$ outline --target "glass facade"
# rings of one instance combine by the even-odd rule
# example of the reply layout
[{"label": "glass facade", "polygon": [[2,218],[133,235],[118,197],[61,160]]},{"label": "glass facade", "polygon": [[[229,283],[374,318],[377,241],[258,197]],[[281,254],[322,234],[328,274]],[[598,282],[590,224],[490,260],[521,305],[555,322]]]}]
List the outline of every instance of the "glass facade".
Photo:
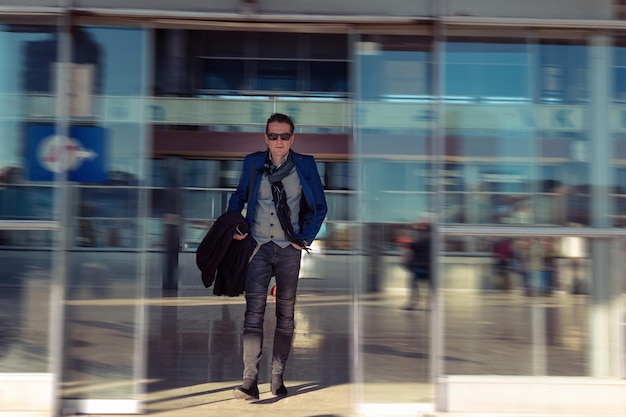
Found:
[{"label": "glass facade", "polygon": [[[399,281],[398,272],[405,273],[397,256],[389,257],[398,247],[397,231],[410,230],[411,224],[427,220],[435,201],[436,185],[433,177],[434,159],[433,139],[436,125],[432,122],[435,109],[436,86],[433,82],[436,69],[433,57],[433,45],[426,36],[371,35],[364,34],[356,48],[357,54],[355,65],[357,85],[355,130],[357,162],[357,189],[362,191],[357,197],[357,218],[362,224],[361,239],[366,255],[363,284],[356,288],[360,296],[356,323],[361,328],[357,347],[360,355],[358,376],[364,403],[377,403],[383,401],[398,403],[417,401],[423,403],[431,402],[433,398],[431,379],[430,344],[431,324],[427,316],[417,311],[415,317],[395,317],[404,297],[397,292],[398,287],[408,288],[409,276],[405,278],[407,283]],[[380,323],[368,315],[382,313],[365,308],[372,294],[381,293],[393,300],[386,313],[399,326],[373,326],[368,323]],[[380,365],[388,355],[384,353],[387,348],[390,356],[403,355],[415,359],[408,363],[398,360],[386,365]],[[380,385],[396,388],[383,390],[388,398],[380,395]]]},{"label": "glass facade", "polygon": [[[0,296],[0,316],[3,322],[2,327],[0,367],[2,373],[27,372],[48,372],[50,365],[50,324],[46,318],[50,306],[51,276],[54,255],[48,249],[58,241],[58,232],[52,221],[59,215],[55,202],[59,190],[50,182],[37,182],[26,185],[22,180],[28,171],[28,166],[24,156],[24,127],[28,122],[28,117],[21,112],[22,105],[29,99],[28,86],[35,84],[36,74],[29,74],[27,63],[31,50],[36,49],[36,45],[46,45],[46,51],[53,51],[57,48],[58,42],[55,25],[34,25],[20,30],[9,25],[2,25],[0,29],[0,49],[5,57],[0,72],[0,91],[2,103],[0,107],[0,127],[3,137],[0,152],[1,181],[0,188],[0,234],[3,247],[14,246],[29,247],[31,251],[18,253],[4,250],[0,252],[3,266]],[[38,58],[45,59],[40,53]],[[20,310],[23,314],[14,314]]]},{"label": "glass facade", "polygon": [[95,399],[130,402],[127,412],[139,408],[137,374],[143,372],[140,356],[143,327],[142,317],[145,270],[146,168],[148,162],[146,127],[136,110],[146,107],[145,65],[147,52],[145,31],[133,28],[75,26],[68,37],[61,26],[5,24],[2,33],[2,49],[7,59],[2,69],[2,128],[4,133],[0,161],[3,168],[2,187],[0,191],[3,265],[11,266],[2,270],[2,311],[7,320],[2,372],[52,374],[59,380],[54,395],[71,402],[70,409],[85,410],[84,400]]},{"label": "glass facade", "polygon": [[[626,38],[618,31],[475,27],[451,24],[442,28],[416,23],[407,32],[364,26],[354,30],[308,27],[292,34],[282,27],[183,28],[119,26],[78,20],[70,30],[56,24],[15,24],[8,19],[0,28],[0,50],[6,58],[0,68],[0,231],[0,314],[0,373],[51,373],[58,379],[55,394],[66,407],[85,413],[97,399],[120,405],[125,413],[141,412],[145,377],[151,373],[143,358],[150,319],[145,304],[159,289],[202,289],[193,264],[195,249],[214,220],[223,212],[239,177],[243,155],[258,149],[266,118],[274,111],[289,113],[296,121],[299,152],[315,154],[330,209],[305,272],[320,280],[316,290],[352,295],[353,376],[362,404],[381,403],[380,386],[393,387],[383,401],[392,404],[439,404],[441,376],[560,377],[625,378],[623,265],[626,188],[625,148]],[[406,263],[407,247],[424,224],[431,227],[431,278],[420,281],[420,309],[404,311],[413,277]],[[384,306],[375,311],[369,307],[382,299]],[[343,278],[330,284],[333,273]]]},{"label": "glass facade", "polygon": [[[458,361],[444,360],[444,373],[451,375],[514,375],[555,376],[588,376],[590,372],[590,341],[584,335],[591,334],[590,313],[592,307],[589,278],[592,268],[588,247],[593,244],[592,239],[578,238],[480,236],[475,239],[485,252],[493,253],[493,259],[469,258],[448,254],[443,260],[447,272],[442,285],[445,322],[443,333],[447,343],[443,354],[446,358],[461,357],[472,360]],[[497,255],[509,252],[513,254],[511,263],[497,262]],[[477,350],[477,346],[494,346],[494,350]]]},{"label": "glass facade", "polygon": [[[368,252],[360,294],[364,298],[356,321],[361,324],[359,346],[363,349],[360,364],[364,403],[378,401],[380,359],[368,353],[368,347],[381,336],[399,345],[408,344],[404,351],[417,357],[405,381],[402,372],[388,371],[395,377],[385,381],[399,403],[433,398],[432,375],[473,376],[465,381],[480,381],[483,376],[507,376],[499,382],[506,386],[513,376],[622,377],[623,345],[603,329],[610,328],[616,309],[615,288],[623,288],[623,275],[606,267],[621,259],[611,248],[622,246],[620,229],[586,238],[589,228],[619,227],[618,189],[613,146],[607,128],[612,84],[605,75],[612,63],[610,37],[564,30],[559,32],[506,29],[475,31],[452,27],[441,38],[362,35],[356,49],[355,147],[359,192],[357,200],[363,247]],[[428,283],[418,284],[422,304],[431,314],[416,314],[412,325],[401,331],[395,325],[388,336],[385,330],[368,325],[367,307],[370,294],[382,292],[399,307],[407,303],[413,275],[391,254],[403,251],[420,223],[434,225],[436,233],[431,236],[436,270]],[[408,290],[398,294],[398,265]],[[420,355],[431,355],[433,361],[422,361]],[[397,384],[414,387],[407,393]],[[432,343],[422,341],[425,332]]]},{"label": "glass facade", "polygon": [[[146,127],[140,118],[132,117],[133,112],[145,107],[146,92],[147,33],[142,29],[82,26],[72,32],[72,63],[79,68],[87,67],[93,81],[93,96],[83,98],[94,106],[91,114],[76,114],[70,101],[68,119],[70,126],[81,125],[104,131],[101,137],[105,143],[100,153],[90,161],[102,158],[104,171],[99,181],[77,181],[66,186],[71,193],[70,210],[78,210],[70,219],[70,247],[79,247],[83,250],[69,251],[66,258],[67,272],[65,299],[61,397],[75,401],[78,411],[93,398],[116,401],[137,401],[142,388],[135,377],[144,370],[140,355],[144,325],[141,313],[145,288],[145,234],[147,170],[147,144]],[[85,113],[86,102],[75,110]],[[104,113],[97,112],[98,106],[104,106]],[[85,140],[84,147],[88,149],[89,140]],[[103,252],[96,249],[103,247],[109,249]]]}]

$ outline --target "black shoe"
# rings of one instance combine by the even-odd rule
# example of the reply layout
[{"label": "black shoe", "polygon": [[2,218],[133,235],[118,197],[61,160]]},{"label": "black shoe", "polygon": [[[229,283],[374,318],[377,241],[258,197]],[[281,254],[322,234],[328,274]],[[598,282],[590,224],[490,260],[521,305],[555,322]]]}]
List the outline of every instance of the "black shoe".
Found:
[{"label": "black shoe", "polygon": [[237,387],[233,389],[233,394],[234,398],[238,399],[251,400],[259,400],[259,392],[257,382],[253,380],[248,379],[244,379],[243,385]]},{"label": "black shoe", "polygon": [[282,375],[277,374],[273,374],[271,378],[270,385],[271,390],[272,394],[276,396],[283,397],[288,395],[288,391],[283,382]]}]

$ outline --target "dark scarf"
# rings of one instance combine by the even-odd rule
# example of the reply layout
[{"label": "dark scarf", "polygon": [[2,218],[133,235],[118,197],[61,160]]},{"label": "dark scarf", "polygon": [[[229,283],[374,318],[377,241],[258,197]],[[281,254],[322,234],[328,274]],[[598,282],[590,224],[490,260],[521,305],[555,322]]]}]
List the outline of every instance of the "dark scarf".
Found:
[{"label": "dark scarf", "polygon": [[271,160],[269,150],[266,152],[264,165],[262,172],[266,174],[271,184],[272,197],[281,226],[287,238],[290,242],[298,243],[295,234],[291,221],[291,212],[287,202],[287,197],[281,180],[286,177],[292,170],[294,166],[291,150],[280,167],[276,167]]}]

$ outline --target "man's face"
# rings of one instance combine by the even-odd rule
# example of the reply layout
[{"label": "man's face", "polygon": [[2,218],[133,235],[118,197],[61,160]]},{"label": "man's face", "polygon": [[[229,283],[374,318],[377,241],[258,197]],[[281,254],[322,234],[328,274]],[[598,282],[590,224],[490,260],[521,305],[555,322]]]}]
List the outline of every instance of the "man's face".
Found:
[{"label": "man's face", "polygon": [[[268,125],[268,129],[265,135],[265,141],[269,149],[274,164],[280,164],[288,153],[292,144],[293,144],[295,136],[291,134],[291,126],[287,123],[273,122]],[[283,140],[280,136],[275,140],[270,139],[270,134],[277,135],[286,134],[291,135],[288,140]]]}]

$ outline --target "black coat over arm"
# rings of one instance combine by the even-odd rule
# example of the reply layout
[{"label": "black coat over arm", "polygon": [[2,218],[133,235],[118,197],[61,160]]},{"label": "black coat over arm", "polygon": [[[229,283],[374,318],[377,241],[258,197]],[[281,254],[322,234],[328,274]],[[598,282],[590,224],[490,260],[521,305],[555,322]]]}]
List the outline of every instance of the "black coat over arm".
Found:
[{"label": "black coat over arm", "polygon": [[237,296],[245,292],[245,280],[248,268],[248,262],[254,248],[254,241],[249,234],[244,240],[236,240],[232,238],[238,228],[244,234],[250,232],[247,221],[240,212],[232,211],[227,211],[218,218],[203,239],[196,251],[196,263],[201,272],[202,280],[206,288],[215,283],[213,293],[217,295]]}]

